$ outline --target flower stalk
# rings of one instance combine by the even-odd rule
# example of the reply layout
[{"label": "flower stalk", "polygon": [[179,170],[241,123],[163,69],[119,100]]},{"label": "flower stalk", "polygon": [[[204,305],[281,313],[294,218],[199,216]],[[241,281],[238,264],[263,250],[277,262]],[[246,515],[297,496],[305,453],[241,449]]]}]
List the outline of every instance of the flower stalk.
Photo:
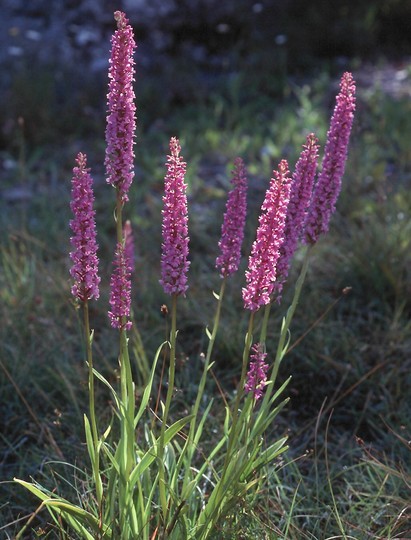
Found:
[{"label": "flower stalk", "polygon": [[[73,295],[83,306],[83,314],[86,351],[86,360],[88,367],[89,411],[90,418],[91,436],[88,442],[88,449],[91,460],[96,492],[96,497],[100,515],[102,511],[103,489],[100,473],[99,438],[95,409],[95,395],[93,365],[92,342],[93,336],[90,330],[89,313],[89,300],[99,298],[99,285],[97,247],[96,237],[95,214],[93,207],[94,198],[91,175],[87,166],[87,158],[86,154],[78,153],[76,160],[77,165],[73,170],[71,208],[74,218],[69,222],[74,235],[71,239],[73,250],[69,255],[73,263],[70,273],[74,281],[71,291]],[[85,418],[86,430],[89,425],[87,417]]]},{"label": "flower stalk", "polygon": [[186,169],[186,164],[180,155],[181,147],[177,138],[172,137],[170,141],[170,154],[167,159],[162,214],[163,218],[162,231],[163,238],[161,260],[161,284],[165,293],[171,295],[171,328],[169,345],[170,349],[169,379],[160,432],[158,455],[159,471],[159,490],[163,523],[167,522],[168,508],[164,460],[165,444],[165,434],[175,382],[176,339],[177,335],[177,297],[186,293],[188,287],[187,280],[187,273],[190,264],[188,260],[188,247],[189,243],[188,230],[188,220],[186,186],[184,180]]},{"label": "flower stalk", "polygon": [[322,164],[322,168],[315,186],[309,210],[305,224],[305,242],[309,244],[316,243],[320,235],[328,231],[331,217],[335,210],[335,205],[339,195],[347,157],[349,141],[353,122],[356,103],[355,93],[356,89],[354,80],[351,73],[345,72],[342,77],[340,83],[340,91],[336,98],[336,102],[327,137]]}]

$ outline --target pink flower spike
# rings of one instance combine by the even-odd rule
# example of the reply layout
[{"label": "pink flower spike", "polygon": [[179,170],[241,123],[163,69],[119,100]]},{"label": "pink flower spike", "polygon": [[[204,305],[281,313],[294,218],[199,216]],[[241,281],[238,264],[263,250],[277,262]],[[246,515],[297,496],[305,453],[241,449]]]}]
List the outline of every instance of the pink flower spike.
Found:
[{"label": "pink flower spike", "polygon": [[233,177],[231,182],[234,187],[229,193],[223,223],[221,230],[221,238],[218,245],[220,249],[220,254],[216,260],[216,268],[220,270],[220,274],[222,278],[229,276],[238,270],[241,256],[241,248],[244,236],[244,230],[246,218],[247,194],[247,172],[243,160],[238,157],[234,162],[234,166]]},{"label": "pink flower spike", "polygon": [[313,194],[305,226],[305,242],[313,244],[318,240],[319,235],[328,231],[330,218],[334,211],[336,202],[341,189],[341,183],[344,172],[348,149],[349,139],[355,112],[355,83],[351,74],[347,72],[342,75],[340,86],[340,91],[336,99],[336,104],[327,137],[322,166]]},{"label": "pink flower spike", "polygon": [[131,300],[131,269],[122,243],[118,243],[115,254],[114,267],[110,283],[111,289],[109,302],[112,309],[108,313],[112,328],[116,328],[129,330],[132,325],[131,321],[127,320],[130,316]]},{"label": "pink flower spike", "polygon": [[135,113],[136,109],[134,101],[135,97],[133,88],[134,74],[135,73],[133,55],[136,46],[133,35],[133,31],[124,13],[116,11],[114,15],[118,27],[111,40],[112,45],[109,72],[108,111],[106,133],[106,149],[105,160],[107,183],[118,189],[119,195],[123,203],[128,201],[128,192],[134,176],[134,153],[133,149],[135,134]]},{"label": "pink flower spike", "polygon": [[74,296],[83,302],[92,299],[98,299],[100,278],[98,274],[98,264],[96,236],[95,213],[93,209],[94,196],[92,187],[93,181],[86,166],[87,158],[85,154],[79,153],[76,158],[77,166],[73,170],[71,201],[70,206],[74,216],[70,223],[73,235],[70,239],[73,250],[70,254],[73,265],[69,272],[74,281],[71,291]]},{"label": "pink flower spike", "polygon": [[264,350],[262,344],[257,343],[252,348],[253,354],[250,355],[250,364],[244,389],[245,393],[253,392],[253,396],[256,401],[262,397],[267,381],[267,374],[269,366],[265,361],[267,354]]},{"label": "pink flower spike", "polygon": [[305,144],[298,160],[292,177],[290,199],[288,207],[284,235],[284,240],[280,250],[280,255],[277,265],[277,279],[274,286],[276,297],[276,301],[280,303],[283,286],[287,278],[292,258],[303,231],[303,227],[311,198],[318,160],[318,138],[312,133],[307,136]]},{"label": "pink flower spike", "polygon": [[162,248],[161,267],[162,278],[160,282],[166,294],[180,294],[185,295],[188,287],[187,282],[187,273],[190,264],[188,260],[188,246],[189,242],[188,231],[188,216],[185,178],[186,164],[180,155],[181,147],[178,139],[174,137],[170,139],[170,154],[167,159],[167,172],[165,178],[165,190],[163,198]]},{"label": "pink flower spike", "polygon": [[124,225],[123,228],[124,245],[125,255],[127,259],[131,274],[135,272],[135,256],[134,241],[134,237],[132,228],[130,220],[127,220]]},{"label": "pink flower spike", "polygon": [[285,222],[290,194],[290,180],[287,160],[282,160],[279,165],[278,171],[273,171],[273,175],[262,206],[259,224],[249,260],[249,265],[246,274],[246,286],[242,291],[244,307],[252,311],[256,311],[262,306],[270,303],[276,277],[276,268],[280,253],[280,248],[283,242]]}]

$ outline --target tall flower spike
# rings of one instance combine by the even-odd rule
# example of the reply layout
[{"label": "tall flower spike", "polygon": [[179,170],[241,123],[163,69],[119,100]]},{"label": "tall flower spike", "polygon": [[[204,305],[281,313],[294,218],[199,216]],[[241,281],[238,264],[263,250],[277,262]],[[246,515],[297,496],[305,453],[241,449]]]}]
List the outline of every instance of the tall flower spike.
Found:
[{"label": "tall flower spike", "polygon": [[127,256],[126,256],[124,247],[122,243],[118,243],[115,254],[114,267],[110,283],[111,289],[109,302],[112,309],[108,313],[112,328],[116,328],[129,330],[133,324],[127,319],[130,317],[131,299],[131,270]]},{"label": "tall flower spike", "polygon": [[135,272],[135,256],[134,241],[134,237],[132,228],[130,220],[127,220],[123,227],[124,245],[125,255],[127,259],[131,274]]},{"label": "tall flower spike", "polygon": [[256,311],[263,305],[270,303],[276,277],[276,267],[284,237],[285,222],[290,193],[290,180],[287,160],[282,160],[279,165],[278,171],[273,171],[273,175],[262,206],[259,224],[249,260],[249,265],[246,274],[246,286],[242,291],[244,307],[252,311]]},{"label": "tall flower spike", "polygon": [[116,11],[114,15],[118,27],[111,40],[112,45],[109,72],[108,111],[106,133],[106,150],[105,161],[107,182],[117,189],[122,202],[128,201],[128,192],[134,176],[134,170],[133,166],[134,156],[133,148],[135,135],[135,97],[133,88],[134,74],[134,66],[133,53],[136,46],[133,35],[133,31],[124,13]]},{"label": "tall flower spike", "polygon": [[227,277],[238,270],[241,256],[241,248],[244,236],[244,230],[246,218],[247,194],[247,172],[243,160],[238,157],[234,163],[233,177],[231,181],[233,187],[228,196],[221,233],[221,238],[218,245],[220,249],[220,254],[216,260],[216,268],[219,269],[221,277]]},{"label": "tall flower spike", "polygon": [[189,242],[188,231],[188,219],[186,189],[187,187],[184,181],[186,169],[186,164],[180,155],[181,147],[178,139],[174,137],[170,141],[170,154],[167,159],[167,172],[165,178],[165,189],[163,199],[162,247],[161,266],[162,278],[160,282],[166,294],[185,294],[187,290],[187,273],[190,264],[188,260],[188,246]]},{"label": "tall flower spike", "polygon": [[85,154],[79,153],[76,159],[77,167],[73,168],[72,189],[72,196],[70,206],[74,216],[70,223],[73,234],[70,240],[73,250],[70,254],[73,265],[69,272],[74,281],[71,291],[74,296],[82,301],[99,298],[99,288],[100,278],[98,274],[98,264],[96,236],[95,213],[93,206],[94,198],[92,186],[93,180],[86,165],[87,159]]},{"label": "tall flower spike", "polygon": [[287,279],[292,257],[303,232],[303,228],[312,193],[313,185],[317,167],[318,159],[318,138],[312,133],[307,136],[305,145],[296,164],[291,183],[290,201],[288,207],[284,233],[284,240],[280,250],[280,255],[277,265],[277,278],[274,287],[277,302],[281,302],[281,295],[284,284]]},{"label": "tall flower spike", "polygon": [[336,104],[327,137],[322,166],[313,194],[312,199],[305,226],[305,242],[313,244],[318,240],[319,235],[328,231],[330,218],[335,210],[335,206],[341,187],[341,183],[344,172],[347,155],[350,134],[354,117],[355,105],[355,83],[351,74],[347,72],[341,77],[340,91],[336,99]]},{"label": "tall flower spike", "polygon": [[262,345],[258,343],[252,346],[253,354],[250,355],[250,364],[244,389],[245,393],[253,392],[253,396],[256,401],[262,397],[267,381],[267,374],[269,366],[265,361],[267,354],[263,349]]}]

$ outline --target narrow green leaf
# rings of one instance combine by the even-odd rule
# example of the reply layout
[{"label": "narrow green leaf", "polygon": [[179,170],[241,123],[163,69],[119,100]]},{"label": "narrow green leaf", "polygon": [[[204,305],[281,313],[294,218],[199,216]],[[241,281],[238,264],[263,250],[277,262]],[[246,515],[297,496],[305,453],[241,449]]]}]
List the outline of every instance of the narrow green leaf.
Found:
[{"label": "narrow green leaf", "polygon": [[168,444],[174,437],[193,417],[193,415],[189,415],[175,422],[173,425],[166,429],[164,436],[164,444]]},{"label": "narrow green leaf", "polygon": [[212,406],[214,400],[212,398],[205,410],[200,422],[197,428],[196,432],[194,436],[194,446],[197,447],[203,431],[204,424],[208,416],[210,410]]},{"label": "narrow green leaf", "polygon": [[268,412],[268,411],[260,411],[258,416],[254,424],[250,434],[250,438],[257,438],[263,435],[266,429],[268,428],[275,418],[288,402],[289,402],[290,398],[287,398],[272,410]]},{"label": "narrow green leaf", "polygon": [[[257,433],[262,433],[280,410],[274,408],[275,412],[274,416],[269,416],[271,413],[271,408],[273,404],[278,398],[282,393],[288,385],[292,377],[290,376],[281,386],[270,399],[265,405],[264,407],[261,407],[254,422],[253,423],[253,427],[251,431],[250,437],[258,436]],[[289,401],[289,398],[286,399],[283,406]],[[267,426],[262,428],[262,425]]]},{"label": "narrow green leaf", "polygon": [[176,457],[175,452],[172,445],[170,444],[168,445],[167,445],[165,449],[163,461],[165,466],[168,471],[170,476],[171,476],[173,471],[175,468],[176,461]]},{"label": "narrow green leaf", "polygon": [[93,373],[96,377],[98,379],[105,385],[109,388],[112,394],[116,404],[117,408],[120,409],[120,400],[118,395],[114,389],[111,385],[105,378],[104,376],[100,374],[97,370],[93,369]]},{"label": "narrow green leaf", "polygon": [[129,481],[131,486],[134,486],[139,478],[157,457],[157,448],[153,447],[147,451],[133,470],[130,475],[130,479]]},{"label": "narrow green leaf", "polygon": [[219,442],[215,445],[213,449],[204,461],[203,465],[199,470],[194,480],[197,484],[204,479],[203,476],[206,470],[211,469],[214,474],[214,477],[217,478],[217,474],[213,467],[213,461],[215,456],[217,456],[221,449],[226,443],[226,437],[222,437]]},{"label": "narrow green leaf", "polygon": [[281,386],[270,399],[270,403],[269,401],[270,406],[272,405],[275,400],[279,397],[288,385],[292,378],[292,376],[290,376]]},{"label": "narrow green leaf", "polygon": [[288,450],[288,446],[285,445],[286,441],[287,441],[287,437],[285,437],[278,441],[261,454],[254,464],[254,470],[257,470],[269,464],[281,454]]},{"label": "narrow green leaf", "polygon": [[188,483],[182,493],[182,499],[187,500],[190,498],[192,493],[197,485],[197,481],[195,478]]},{"label": "narrow green leaf", "polygon": [[[159,441],[158,438],[156,445],[151,448],[144,455],[140,462],[136,466],[131,475],[133,478],[133,482],[137,481],[136,480],[135,476],[141,475],[144,471],[152,462],[157,456],[157,449]],[[164,434],[164,443],[165,445],[169,444],[174,437],[193,417],[192,414],[177,421],[171,426],[167,428]]]},{"label": "narrow green leaf", "polygon": [[111,423],[103,434],[98,442],[97,447],[97,452],[100,452],[101,450],[101,449],[105,443],[106,439],[107,439],[112,427],[111,425]]},{"label": "narrow green leaf", "polygon": [[[27,489],[37,497],[44,502],[45,506],[50,509],[54,509],[60,513],[66,513],[77,520],[79,525],[86,524],[97,533],[100,531],[99,522],[98,518],[80,507],[74,505],[59,497],[53,496],[53,494],[47,490],[43,491],[33,484],[19,479],[14,478],[14,481],[18,483]],[[89,535],[90,540],[93,540],[93,536]]]},{"label": "narrow green leaf", "polygon": [[155,373],[156,366],[161,352],[166,342],[163,342],[157,350],[156,353],[151,370],[149,379],[144,390],[140,405],[138,411],[134,420],[134,427],[137,427],[137,425],[146,408],[150,398],[153,381]]},{"label": "narrow green leaf", "polygon": [[120,473],[120,464],[116,456],[117,452],[114,455],[106,445],[105,446],[104,444],[103,449],[105,453],[112,465],[114,469],[118,476]]},{"label": "narrow green leaf", "polygon": [[224,428],[224,433],[227,438],[229,434],[230,417],[231,418],[229,407],[226,407],[225,409],[226,415],[225,413]]},{"label": "narrow green leaf", "polygon": [[95,460],[95,452],[94,443],[91,431],[91,427],[87,416],[84,413],[84,422],[85,428],[86,442],[89,455],[92,464],[94,464]]},{"label": "narrow green leaf", "polygon": [[288,329],[287,331],[287,340],[282,350],[281,355],[281,360],[280,360],[281,362],[283,358],[287,352],[291,339],[291,333]]},{"label": "narrow green leaf", "polygon": [[273,444],[261,454],[260,459],[261,460],[265,460],[267,463],[270,462],[277,457],[280,453],[284,451],[284,445],[288,439],[289,438],[285,437]]}]

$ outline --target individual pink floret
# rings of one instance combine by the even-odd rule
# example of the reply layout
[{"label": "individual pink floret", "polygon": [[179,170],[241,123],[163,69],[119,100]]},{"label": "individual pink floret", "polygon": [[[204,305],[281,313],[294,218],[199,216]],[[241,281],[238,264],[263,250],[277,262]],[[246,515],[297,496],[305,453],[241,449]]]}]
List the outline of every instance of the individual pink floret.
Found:
[{"label": "individual pink floret", "polygon": [[133,324],[127,319],[130,317],[131,301],[131,270],[128,259],[125,254],[123,243],[118,243],[115,254],[114,265],[114,269],[111,278],[110,285],[111,289],[109,302],[112,309],[108,313],[112,328],[116,328],[129,330]]},{"label": "individual pink floret", "polygon": [[106,150],[105,161],[107,182],[117,189],[122,202],[128,201],[128,192],[134,176],[134,153],[133,149],[135,134],[135,113],[136,109],[134,101],[135,97],[133,88],[134,74],[134,66],[133,53],[136,46],[133,35],[133,31],[124,13],[116,11],[114,15],[117,22],[117,28],[111,40],[112,45],[109,72],[108,111],[106,133]]},{"label": "individual pink floret", "polygon": [[340,91],[336,99],[336,104],[327,137],[322,166],[313,194],[312,199],[305,226],[305,242],[313,244],[318,240],[319,235],[327,232],[331,216],[335,210],[335,205],[341,189],[341,183],[344,172],[350,135],[353,122],[355,107],[355,83],[351,74],[347,72],[341,77]]},{"label": "individual pink floret", "polygon": [[79,153],[76,159],[77,166],[73,170],[71,201],[70,206],[74,216],[70,223],[73,234],[70,240],[73,250],[70,254],[73,265],[70,270],[70,275],[74,278],[74,283],[71,289],[72,294],[81,301],[99,298],[99,288],[100,278],[98,274],[98,264],[96,236],[95,213],[93,206],[94,198],[92,186],[93,182],[92,178],[87,167],[87,158],[85,154]]},{"label": "individual pink floret", "polygon": [[244,236],[244,230],[246,218],[247,198],[247,172],[243,160],[238,157],[234,162],[234,167],[233,176],[231,182],[234,188],[229,192],[221,233],[221,238],[218,244],[220,250],[220,254],[216,260],[216,268],[219,269],[221,277],[227,277],[238,270],[241,257],[241,249]]},{"label": "individual pink floret", "polygon": [[270,303],[276,277],[276,267],[284,237],[284,230],[291,185],[287,160],[281,160],[277,171],[273,171],[273,175],[262,206],[259,224],[249,260],[249,265],[246,274],[246,286],[242,291],[244,307],[252,311],[256,311],[262,306]]},{"label": "individual pink floret", "polygon": [[188,216],[185,178],[186,164],[180,155],[181,147],[177,138],[173,137],[170,141],[170,154],[167,159],[166,167],[165,186],[162,215],[163,216],[162,233],[161,278],[160,282],[166,294],[184,295],[187,290],[187,275],[189,267],[188,252],[189,239],[188,234]]}]

